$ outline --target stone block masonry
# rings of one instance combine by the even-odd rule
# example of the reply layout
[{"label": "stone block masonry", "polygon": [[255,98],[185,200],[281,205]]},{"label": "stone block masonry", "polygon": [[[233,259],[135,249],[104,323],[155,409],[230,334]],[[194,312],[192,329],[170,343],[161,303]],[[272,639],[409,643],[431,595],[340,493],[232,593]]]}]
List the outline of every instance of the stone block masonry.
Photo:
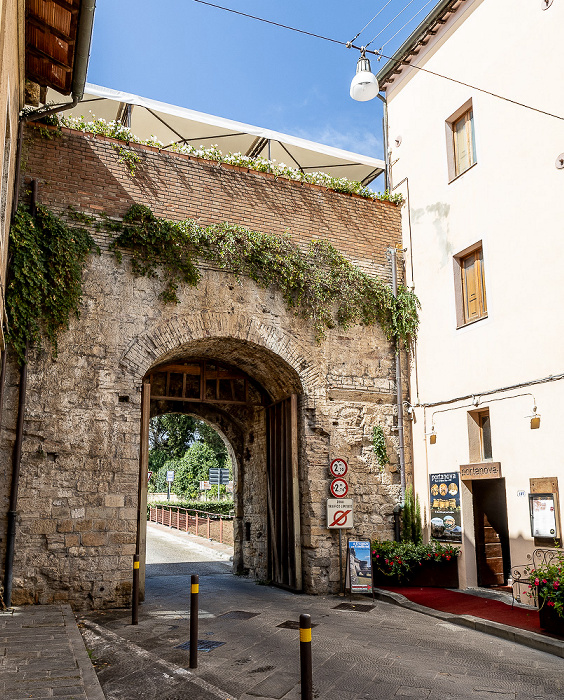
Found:
[{"label": "stone block masonry", "polygon": [[[246,373],[273,403],[298,393],[299,506],[304,590],[314,593],[335,591],[339,580],[337,533],[326,529],[325,501],[329,496],[329,461],[337,455],[348,460],[350,489],[355,507],[354,537],[392,537],[391,511],[399,496],[393,348],[379,327],[329,330],[326,340],[317,345],[312,327],[288,309],[276,289],[259,289],[249,278],[237,282],[230,273],[203,266],[199,287],[179,290],[180,304],[166,306],[158,299],[160,280],[133,277],[126,257],[120,266],[108,251],[109,234],[92,229],[103,254],[91,257],[85,270],[81,315],[61,337],[56,361],[44,350],[34,350],[30,356],[19,496],[13,603],[68,601],[76,608],[124,606],[130,604],[132,556],[136,540],[142,382],[149,370],[165,362],[197,358],[224,362]],[[23,178],[39,181],[39,202],[60,213],[70,206],[83,213],[121,218],[133,203],[147,204],[159,215],[174,219],[194,218],[204,225],[226,221],[269,233],[288,233],[304,246],[314,238],[326,239],[365,270],[389,278],[386,248],[400,243],[400,211],[395,205],[342,194],[257,173],[143,147],[134,147],[142,159],[133,178],[109,139],[65,130],[60,138],[43,139],[31,127],[26,134]],[[271,572],[266,472],[267,438],[264,406],[240,406],[191,402],[181,409],[199,416],[218,429],[230,447],[235,465],[235,569],[267,580]],[[0,450],[1,547],[5,547],[5,526],[17,408],[18,369],[12,361],[8,366]],[[391,464],[381,472],[372,453],[371,436],[374,425],[383,426]],[[165,409],[151,402],[151,416]]]}]

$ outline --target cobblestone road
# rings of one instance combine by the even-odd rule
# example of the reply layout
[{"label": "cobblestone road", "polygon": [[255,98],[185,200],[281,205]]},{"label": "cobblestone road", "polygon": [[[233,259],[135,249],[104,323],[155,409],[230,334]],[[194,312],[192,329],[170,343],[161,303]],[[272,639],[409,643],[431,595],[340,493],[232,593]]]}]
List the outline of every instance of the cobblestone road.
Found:
[{"label": "cobblestone road", "polygon": [[[297,621],[300,613],[309,613],[315,625],[312,644],[315,697],[336,700],[426,698],[433,700],[560,700],[564,697],[564,663],[562,659],[380,601],[365,612],[337,609],[343,598],[297,595],[232,576],[227,558],[212,551],[191,548],[187,537],[151,526],[149,538],[150,544],[146,603],[142,606],[139,627],[129,626],[129,612],[87,616],[85,632],[88,646],[108,664],[98,674],[108,700],[189,698],[193,700],[270,698],[299,700],[298,631],[279,626],[288,621]],[[200,639],[224,643],[211,652],[199,654],[198,686],[184,669],[188,669],[188,652],[175,647],[189,639],[189,574],[200,574]],[[239,614],[225,613],[253,613],[245,619]],[[371,600],[358,599],[363,606]]]}]

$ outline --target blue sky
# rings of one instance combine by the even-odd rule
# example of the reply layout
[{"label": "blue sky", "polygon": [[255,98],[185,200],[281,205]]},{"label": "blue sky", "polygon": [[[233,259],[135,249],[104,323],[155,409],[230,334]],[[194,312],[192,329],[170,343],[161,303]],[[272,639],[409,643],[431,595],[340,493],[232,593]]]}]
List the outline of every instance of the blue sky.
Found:
[{"label": "blue sky", "polygon": [[[330,145],[382,158],[381,106],[378,100],[365,103],[354,102],[349,96],[349,85],[355,71],[358,52],[340,45],[259,22],[189,0],[97,0],[94,31],[88,77],[89,82],[299,136]],[[345,42],[353,38],[380,9],[385,8],[356,41],[357,45],[366,44],[407,5],[407,9],[369,47],[379,48],[423,7],[422,12],[385,46],[384,54],[391,55],[433,7],[437,0],[384,0],[344,2],[340,0],[286,0],[280,3],[261,0],[210,0],[216,4]],[[385,62],[371,61],[375,74]]]}]

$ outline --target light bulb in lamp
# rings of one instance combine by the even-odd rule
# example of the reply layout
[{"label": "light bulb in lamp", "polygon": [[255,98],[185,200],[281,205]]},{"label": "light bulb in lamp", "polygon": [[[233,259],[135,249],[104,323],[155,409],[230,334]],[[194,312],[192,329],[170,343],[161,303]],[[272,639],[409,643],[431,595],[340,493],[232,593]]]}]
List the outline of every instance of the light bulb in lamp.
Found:
[{"label": "light bulb in lamp", "polygon": [[357,101],[368,101],[376,97],[379,91],[379,85],[376,77],[371,71],[370,61],[365,56],[363,51],[357,63],[356,73],[351,82],[350,89],[350,94],[351,98]]}]

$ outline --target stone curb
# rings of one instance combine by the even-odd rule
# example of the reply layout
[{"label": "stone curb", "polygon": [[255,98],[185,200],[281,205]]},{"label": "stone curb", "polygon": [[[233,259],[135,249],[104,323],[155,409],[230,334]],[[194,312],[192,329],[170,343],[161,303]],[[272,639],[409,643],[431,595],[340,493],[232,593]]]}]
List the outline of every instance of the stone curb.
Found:
[{"label": "stone curb", "polygon": [[[166,669],[171,674],[186,678],[197,687],[198,687],[221,700],[235,700],[226,692],[197,676],[191,671],[161,658],[132,642],[122,637],[114,632],[100,626],[93,622],[88,620],[84,620],[84,626],[88,633],[103,639],[119,647],[128,649],[132,655],[136,656],[148,662],[154,666],[160,666]],[[80,637],[80,633],[77,628],[77,632]],[[100,698],[104,699],[103,694]]]},{"label": "stone curb", "polygon": [[83,681],[84,691],[88,700],[106,700],[92,663],[77,625],[76,619],[69,604],[63,604],[60,606],[63,619],[72,651]]},{"label": "stone curb", "polygon": [[458,615],[440,611],[415,603],[398,593],[375,588],[374,595],[376,599],[403,607],[419,613],[434,617],[450,623],[465,627],[507,640],[521,645],[530,647],[559,657],[564,659],[564,641],[556,639],[537,633],[524,630],[511,626],[469,615]]}]

